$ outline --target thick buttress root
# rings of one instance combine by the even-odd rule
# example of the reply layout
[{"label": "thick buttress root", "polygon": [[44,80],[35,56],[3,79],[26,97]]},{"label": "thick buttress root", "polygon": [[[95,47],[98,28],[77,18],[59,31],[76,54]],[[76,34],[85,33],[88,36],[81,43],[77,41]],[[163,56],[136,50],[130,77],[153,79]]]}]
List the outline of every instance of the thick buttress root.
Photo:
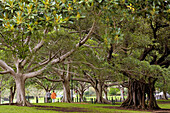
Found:
[{"label": "thick buttress root", "polygon": [[33,107],[34,105],[27,101],[25,103],[21,102],[22,103],[15,103],[19,106],[24,106]]},{"label": "thick buttress root", "polygon": [[136,109],[160,109],[158,105],[157,104],[156,100],[154,96],[154,82],[147,83],[147,84],[141,81],[134,80],[130,80],[129,83],[128,92],[128,96],[126,100],[122,103],[121,107],[131,108]]}]

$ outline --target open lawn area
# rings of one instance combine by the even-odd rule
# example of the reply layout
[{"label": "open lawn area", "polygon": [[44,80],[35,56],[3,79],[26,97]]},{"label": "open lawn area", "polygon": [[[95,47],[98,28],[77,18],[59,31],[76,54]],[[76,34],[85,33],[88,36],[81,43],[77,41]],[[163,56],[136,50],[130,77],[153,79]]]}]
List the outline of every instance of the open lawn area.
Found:
[{"label": "open lawn area", "polygon": [[166,113],[170,112],[170,101],[163,101],[159,100],[158,102],[159,106],[164,110],[152,111],[143,111],[128,109],[120,108],[120,103],[117,102],[116,105],[100,104],[82,103],[45,103],[33,104],[37,106],[33,107],[24,107],[12,105],[0,105],[0,113],[64,113],[68,112],[75,113],[94,113],[161,113]]}]

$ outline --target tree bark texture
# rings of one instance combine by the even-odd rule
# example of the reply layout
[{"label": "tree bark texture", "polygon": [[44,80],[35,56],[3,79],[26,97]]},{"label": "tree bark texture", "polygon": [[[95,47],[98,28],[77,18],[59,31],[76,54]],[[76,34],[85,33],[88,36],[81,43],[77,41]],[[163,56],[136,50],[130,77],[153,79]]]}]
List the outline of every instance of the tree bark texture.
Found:
[{"label": "tree bark texture", "polygon": [[[143,81],[131,79],[129,80],[128,95],[128,96],[126,100],[122,103],[121,107],[124,107],[138,109],[160,109],[159,106],[158,106],[155,98],[154,95],[155,88],[154,87],[155,81],[154,81],[150,79],[148,80],[151,82],[147,83],[144,83]],[[147,99],[148,99],[148,103],[147,105],[146,100]],[[147,98],[146,97],[147,94]]]},{"label": "tree bark texture", "polygon": [[163,99],[168,100],[168,98],[166,94],[166,92],[167,91],[163,90]]},{"label": "tree bark texture", "polygon": [[73,101],[71,101],[70,88],[70,84],[69,80],[64,80],[64,82],[62,82],[63,86],[63,97],[62,102],[68,102],[69,103]]},{"label": "tree bark texture", "polygon": [[24,106],[32,106],[27,100],[26,102],[25,91],[25,80],[27,79],[23,79],[25,78],[21,75],[17,75],[19,76],[16,76],[15,80],[16,84],[16,87],[17,99],[16,103],[19,105]]},{"label": "tree bark texture", "polygon": [[103,86],[104,84],[97,82],[96,81],[96,86],[98,87],[93,86],[93,87],[95,90],[96,94],[96,98],[95,102],[98,103],[103,103],[110,104],[112,103],[107,100],[108,99],[103,98],[102,94],[103,92]]}]

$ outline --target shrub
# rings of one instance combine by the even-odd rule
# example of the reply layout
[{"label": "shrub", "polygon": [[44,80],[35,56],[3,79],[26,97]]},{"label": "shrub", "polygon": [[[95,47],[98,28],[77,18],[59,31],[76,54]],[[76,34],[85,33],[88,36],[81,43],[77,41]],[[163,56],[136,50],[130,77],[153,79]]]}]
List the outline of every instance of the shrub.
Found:
[{"label": "shrub", "polygon": [[118,88],[110,88],[109,95],[112,95],[110,96],[115,95],[120,91]]}]

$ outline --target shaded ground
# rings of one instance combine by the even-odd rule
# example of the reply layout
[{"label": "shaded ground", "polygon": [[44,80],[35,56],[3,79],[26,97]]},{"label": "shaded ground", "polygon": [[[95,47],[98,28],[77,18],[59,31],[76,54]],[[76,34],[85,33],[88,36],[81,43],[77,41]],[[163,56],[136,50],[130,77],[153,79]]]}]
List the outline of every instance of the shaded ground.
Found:
[{"label": "shaded ground", "polygon": [[170,104],[170,101],[157,101],[158,104]]}]

